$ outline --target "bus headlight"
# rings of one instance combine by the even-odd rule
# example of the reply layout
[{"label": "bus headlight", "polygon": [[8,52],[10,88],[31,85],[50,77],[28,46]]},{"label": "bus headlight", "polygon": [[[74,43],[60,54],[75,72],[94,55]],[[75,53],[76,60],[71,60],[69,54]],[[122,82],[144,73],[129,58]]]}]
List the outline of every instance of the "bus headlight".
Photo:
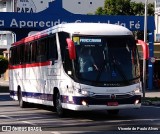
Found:
[{"label": "bus headlight", "polygon": [[141,90],[138,88],[137,87],[134,91],[135,94],[141,93]]},{"label": "bus headlight", "polygon": [[89,91],[81,90],[81,94],[85,96],[93,96],[95,93]]},{"label": "bus headlight", "polygon": [[141,92],[140,88],[137,88],[130,93],[132,94],[140,94]]}]

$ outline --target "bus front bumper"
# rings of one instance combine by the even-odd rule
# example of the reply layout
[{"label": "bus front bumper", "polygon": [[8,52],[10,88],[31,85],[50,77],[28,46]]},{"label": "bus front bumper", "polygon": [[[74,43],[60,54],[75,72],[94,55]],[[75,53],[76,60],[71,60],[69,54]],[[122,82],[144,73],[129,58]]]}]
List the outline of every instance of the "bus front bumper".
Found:
[{"label": "bus front bumper", "polygon": [[80,105],[68,104],[64,104],[63,102],[62,106],[63,108],[77,111],[85,111],[100,110],[107,110],[122,109],[137,109],[141,107],[141,103],[137,104],[126,104],[115,106],[100,105]]},{"label": "bus front bumper", "polygon": [[66,109],[76,110],[78,111],[83,110],[81,111],[88,110],[104,110],[121,109],[136,108],[140,108],[141,106],[141,95],[136,95],[129,97],[125,98],[117,99],[99,99],[91,97],[77,97],[75,96],[71,99],[70,100],[68,96],[62,97],[62,107]]}]

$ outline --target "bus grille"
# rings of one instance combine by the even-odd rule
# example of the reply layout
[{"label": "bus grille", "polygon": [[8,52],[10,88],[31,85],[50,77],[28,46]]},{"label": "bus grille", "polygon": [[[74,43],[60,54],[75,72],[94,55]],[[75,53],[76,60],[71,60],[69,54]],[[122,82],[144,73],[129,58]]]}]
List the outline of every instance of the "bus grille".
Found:
[{"label": "bus grille", "polygon": [[116,95],[116,98],[118,99],[129,98],[133,96],[129,94],[128,94],[124,94],[120,95]]},{"label": "bus grille", "polygon": [[[98,99],[111,99],[111,95],[96,95],[92,96],[93,98]],[[133,96],[129,94],[118,94],[120,95],[115,94],[116,98],[116,99],[120,99],[129,98]]]}]

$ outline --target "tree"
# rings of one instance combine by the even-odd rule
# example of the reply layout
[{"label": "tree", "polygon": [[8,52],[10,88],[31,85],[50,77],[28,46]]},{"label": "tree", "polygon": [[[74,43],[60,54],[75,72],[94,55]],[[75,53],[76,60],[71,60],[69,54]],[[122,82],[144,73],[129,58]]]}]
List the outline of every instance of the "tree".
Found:
[{"label": "tree", "polygon": [[148,15],[153,16],[154,16],[154,7],[155,9],[154,4],[149,3],[148,6]]},{"label": "tree", "polygon": [[131,5],[131,9],[129,10],[131,10],[130,15],[133,15],[140,16],[144,15],[145,10],[144,7],[145,6],[142,2],[138,3],[134,2],[131,2],[130,5]]},{"label": "tree", "polygon": [[99,15],[105,15],[104,11],[102,7],[99,7],[96,11],[96,13],[94,14]]},{"label": "tree", "polygon": [[0,56],[0,75],[6,72],[6,71],[8,67],[8,60],[1,55]]},{"label": "tree", "polygon": [[[98,15],[128,15],[143,16],[145,11],[145,7],[144,3],[140,2],[139,3],[135,2],[131,2],[131,0],[105,0],[104,5],[104,7],[100,7],[96,10],[95,14]],[[148,15],[153,16],[154,14],[154,4],[149,3],[148,6]],[[140,38],[138,39],[143,39],[143,31],[135,31],[134,33],[136,37]]]},{"label": "tree", "polygon": [[[98,15],[135,15],[137,16],[144,15],[144,9],[145,11],[144,7],[145,9],[144,3],[140,2],[139,3],[135,2],[131,2],[131,0],[105,0],[104,5],[104,7],[100,7],[96,10],[95,14]],[[148,6],[148,15],[154,15],[154,4],[149,3]]]},{"label": "tree", "polygon": [[104,11],[103,12],[107,15],[128,15],[129,10],[127,9],[130,9],[130,0],[105,0],[104,7]]}]

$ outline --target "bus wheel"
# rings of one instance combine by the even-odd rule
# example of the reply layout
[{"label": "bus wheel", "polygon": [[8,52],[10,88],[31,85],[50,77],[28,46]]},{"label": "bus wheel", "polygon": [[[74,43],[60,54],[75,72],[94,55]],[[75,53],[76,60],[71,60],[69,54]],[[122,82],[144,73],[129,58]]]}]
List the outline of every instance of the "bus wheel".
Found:
[{"label": "bus wheel", "polygon": [[21,108],[25,108],[27,104],[26,105],[26,101],[25,103],[22,98],[22,93],[20,88],[18,91],[18,97],[19,105]]},{"label": "bus wheel", "polygon": [[57,94],[56,92],[56,102],[55,103],[56,107],[55,105],[56,111],[59,117],[63,117],[64,115],[65,109],[62,108],[62,104],[61,99],[59,91]]},{"label": "bus wheel", "polygon": [[119,110],[107,110],[108,114],[117,115],[119,112]]}]

